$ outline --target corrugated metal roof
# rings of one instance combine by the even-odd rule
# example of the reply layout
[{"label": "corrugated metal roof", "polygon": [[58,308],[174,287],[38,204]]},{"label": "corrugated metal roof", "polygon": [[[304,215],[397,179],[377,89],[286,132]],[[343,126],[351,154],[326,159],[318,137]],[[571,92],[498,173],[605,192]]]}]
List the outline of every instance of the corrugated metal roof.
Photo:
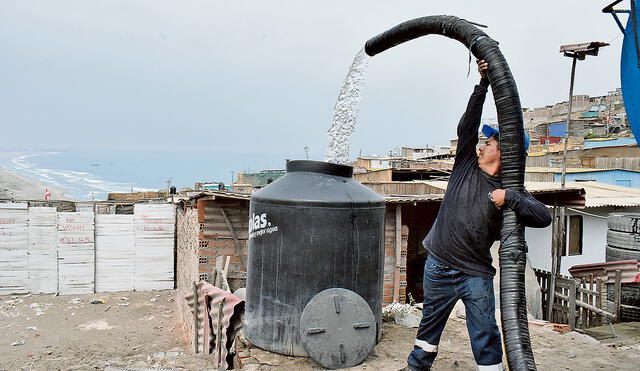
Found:
[{"label": "corrugated metal roof", "polygon": [[403,203],[426,202],[440,202],[444,198],[444,194],[432,194],[428,195],[393,195],[385,196],[385,203]]},{"label": "corrugated metal roof", "polygon": [[637,144],[635,138],[597,138],[595,139],[585,140],[584,149],[597,148],[607,147],[628,146],[636,146]]},{"label": "corrugated metal roof", "polygon": [[587,199],[585,206],[588,207],[604,207],[608,206],[625,207],[633,207],[640,206],[640,197],[630,198],[624,197],[626,198],[599,198]]},{"label": "corrugated metal roof", "polygon": [[[640,206],[640,189],[590,181],[588,182],[566,182],[566,188],[582,188],[585,192],[585,207],[595,207],[618,206],[625,207]],[[525,185],[528,190],[532,192],[541,188],[554,189],[560,189],[560,182],[526,182]]]},{"label": "corrugated metal roof", "polygon": [[[605,168],[607,169],[597,168],[567,168],[565,173],[578,173],[595,172],[599,172],[615,170],[638,172],[639,171],[625,169]],[[563,172],[561,168],[549,167],[527,167],[524,172],[531,173],[554,173],[554,174]]]},{"label": "corrugated metal roof", "polygon": [[204,191],[191,191],[184,194],[174,196],[174,202],[178,202],[187,200],[200,199],[204,198],[213,200],[218,197],[221,198],[237,199],[242,200],[249,200],[252,194],[217,190],[206,190]]},{"label": "corrugated metal roof", "polygon": [[[552,182],[525,182],[525,187],[529,192],[533,193],[537,192],[556,191],[561,190],[560,183]],[[441,190],[446,190],[448,183],[447,181],[423,181],[433,187],[443,189]],[[582,182],[566,182],[566,190],[583,190]]]},{"label": "corrugated metal roof", "polygon": [[[525,185],[530,192],[540,198],[542,202],[549,204],[548,196],[553,196],[562,206],[577,207],[584,207],[584,190],[580,187],[572,186],[568,186],[562,191],[558,182],[556,187],[556,183],[544,182],[527,182]],[[425,195],[391,195],[385,196],[386,203],[405,203],[428,202],[441,202],[445,194],[427,194]],[[446,190],[448,182],[444,181],[421,181],[435,188]]]},{"label": "corrugated metal roof", "polygon": [[[589,181],[590,182],[565,182],[566,190],[584,190],[584,196],[585,198],[584,207],[599,207],[614,206],[627,207],[640,206],[640,189]],[[530,192],[534,194],[539,193],[549,193],[556,192],[561,190],[561,184],[558,182],[525,182],[525,188]],[[434,187],[446,190],[447,185],[447,181],[426,181],[424,182]]]}]

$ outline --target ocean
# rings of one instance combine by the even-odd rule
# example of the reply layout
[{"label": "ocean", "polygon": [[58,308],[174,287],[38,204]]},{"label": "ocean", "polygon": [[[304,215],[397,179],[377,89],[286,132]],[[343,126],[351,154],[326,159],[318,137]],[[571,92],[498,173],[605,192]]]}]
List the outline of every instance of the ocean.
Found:
[{"label": "ocean", "polygon": [[12,151],[0,156],[0,166],[9,171],[38,180],[46,186],[65,190],[65,199],[82,201],[91,200],[106,200],[108,193],[168,189],[168,182],[179,188],[193,188],[196,182],[222,182],[229,185],[239,172],[254,172],[266,169],[284,169],[286,159],[300,159],[305,157],[288,154],[244,153],[228,153],[209,151],[144,151],[51,150],[47,151]]}]

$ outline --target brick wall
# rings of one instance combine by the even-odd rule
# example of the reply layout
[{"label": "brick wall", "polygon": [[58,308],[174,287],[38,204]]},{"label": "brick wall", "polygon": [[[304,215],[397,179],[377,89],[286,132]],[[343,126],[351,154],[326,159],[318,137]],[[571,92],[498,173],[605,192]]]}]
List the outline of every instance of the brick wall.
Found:
[{"label": "brick wall", "polygon": [[401,250],[399,275],[396,279],[396,209],[394,205],[387,205],[385,212],[384,245],[385,253],[384,268],[383,301],[386,305],[393,302],[394,290],[394,285],[397,279],[399,286],[399,295],[398,302],[402,303],[406,303],[407,271],[406,273],[408,239],[409,231],[406,225],[401,226]]},{"label": "brick wall", "polygon": [[[197,202],[199,230],[198,241],[198,270],[201,280],[212,281],[212,274],[215,270],[215,260],[217,256],[230,256],[230,262],[227,277],[232,290],[244,286],[246,279],[246,264],[248,252],[247,244],[248,236],[248,212],[249,205],[248,201],[219,199],[215,200],[201,200]],[[229,227],[227,220],[232,224],[233,233]]]},{"label": "brick wall", "polygon": [[176,302],[178,306],[179,321],[184,343],[189,345],[186,349],[192,349],[193,339],[193,315],[185,299],[185,295],[192,293],[193,282],[198,282],[198,240],[199,228],[197,212],[193,209],[178,209],[177,214],[177,256],[176,283],[177,287],[176,294]]}]

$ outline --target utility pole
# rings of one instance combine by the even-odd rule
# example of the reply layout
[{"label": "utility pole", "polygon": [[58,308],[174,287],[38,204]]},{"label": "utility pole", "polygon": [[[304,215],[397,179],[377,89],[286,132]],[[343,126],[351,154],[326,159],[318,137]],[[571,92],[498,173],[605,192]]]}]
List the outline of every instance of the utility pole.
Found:
[{"label": "utility pole", "polygon": [[[566,57],[572,58],[567,118],[563,150],[561,181],[561,189],[565,190],[566,176],[567,148],[571,130],[571,118],[576,64],[577,60],[584,60],[587,55],[597,56],[600,47],[610,45],[602,42],[590,42],[588,43],[561,45],[560,52]],[[553,214],[552,239],[551,254],[552,260],[548,309],[548,320],[552,322],[553,305],[555,301],[555,285],[556,277],[560,275],[561,267],[561,256],[565,250],[566,240],[566,236],[565,207],[559,207],[555,205]]]}]

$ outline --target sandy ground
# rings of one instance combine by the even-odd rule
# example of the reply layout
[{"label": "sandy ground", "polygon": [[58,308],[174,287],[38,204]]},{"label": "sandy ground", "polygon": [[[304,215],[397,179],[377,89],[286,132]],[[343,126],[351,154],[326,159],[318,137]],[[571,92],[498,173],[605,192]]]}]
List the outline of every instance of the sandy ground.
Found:
[{"label": "sandy ground", "polygon": [[48,189],[52,195],[49,199],[64,199],[64,192],[61,190],[53,187],[49,187],[36,180],[11,172],[1,167],[0,168],[0,199],[27,200],[44,200],[45,189]]},{"label": "sandy ground", "polygon": [[[102,370],[108,367],[149,368],[162,368],[176,370],[213,370],[212,357],[187,355],[180,339],[174,290],[154,292],[133,292],[68,296],[38,295],[0,296],[0,370]],[[531,325],[530,330],[536,361],[540,370],[637,370],[640,363],[640,344],[638,340],[608,337],[605,344],[577,332],[560,334],[547,328]],[[383,329],[383,338],[363,363],[351,370],[396,370],[404,367],[407,353],[412,347],[416,330],[385,322]],[[440,345],[441,351],[433,370],[475,370],[464,320],[454,316],[449,321]],[[250,357],[242,359],[245,370],[318,370],[323,369],[307,358],[281,356],[255,348],[244,350]],[[104,299],[105,304],[90,304],[91,299]],[[25,344],[10,345],[17,341]],[[598,330],[606,333],[607,328]]]},{"label": "sandy ground", "polygon": [[[180,369],[197,370],[207,369],[210,362],[204,357],[184,356],[180,341],[176,315],[175,290],[154,292],[129,292],[68,296],[38,295],[22,296],[0,296],[0,370],[102,370],[108,366],[150,367],[157,366]],[[103,299],[106,304],[90,304],[91,299]],[[17,341],[25,341],[22,345],[10,345]]]},{"label": "sandy ground", "polygon": [[[535,359],[539,370],[637,370],[640,363],[640,342],[636,340],[621,340],[607,344],[603,344],[588,336],[575,332],[561,334],[550,329],[532,325],[530,326],[531,338]],[[412,348],[416,330],[385,322],[383,339],[361,365],[348,369],[352,370],[397,370],[406,366],[406,357]],[[441,340],[438,357],[433,367],[433,371],[452,370],[476,370],[464,319],[452,317],[448,322]],[[294,370],[301,371],[322,369],[311,360],[279,356],[255,348],[250,351],[253,357],[250,361],[255,363],[245,365],[244,370]]]}]

